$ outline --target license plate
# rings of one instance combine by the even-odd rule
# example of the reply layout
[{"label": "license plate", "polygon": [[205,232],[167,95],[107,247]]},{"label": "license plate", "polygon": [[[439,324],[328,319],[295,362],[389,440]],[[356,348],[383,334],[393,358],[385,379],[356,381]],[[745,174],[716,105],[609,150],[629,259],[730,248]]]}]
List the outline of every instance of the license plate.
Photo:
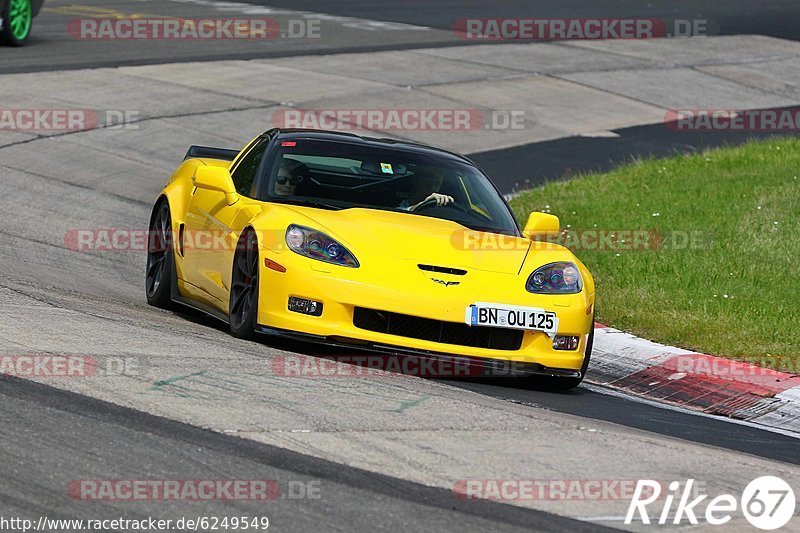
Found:
[{"label": "license plate", "polygon": [[472,326],[488,326],[513,329],[543,331],[551,338],[555,337],[558,327],[558,318],[556,313],[539,308],[515,306],[480,302],[466,307],[465,322]]}]

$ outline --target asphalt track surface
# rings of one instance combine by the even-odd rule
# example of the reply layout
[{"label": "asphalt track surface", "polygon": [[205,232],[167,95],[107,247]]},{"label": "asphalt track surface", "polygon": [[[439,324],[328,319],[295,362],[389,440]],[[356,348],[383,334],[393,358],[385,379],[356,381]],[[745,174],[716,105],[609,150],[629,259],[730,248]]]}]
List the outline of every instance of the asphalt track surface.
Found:
[{"label": "asphalt track surface", "polygon": [[[724,2],[683,0],[675,2],[663,0],[643,4],[637,0],[590,2],[580,0],[553,2],[517,0],[499,3],[485,0],[436,2],[418,1],[406,2],[376,1],[347,2],[306,0],[301,1],[255,0],[245,3],[231,3],[214,0],[84,0],[80,1],[48,0],[34,26],[30,47],[15,50],[3,49],[0,53],[0,73],[165,63],[169,62],[259,58],[451,46],[475,43],[460,38],[452,32],[453,23],[462,18],[548,17],[577,18],[649,17],[666,19],[704,19],[709,21],[709,35],[759,34],[795,40],[800,39],[800,4],[791,0],[756,2],[741,0]],[[272,18],[280,23],[283,37],[266,41],[217,40],[201,42],[148,41],[124,42],[78,40],[67,32],[67,23],[78,18],[187,17],[232,17],[247,16]],[[288,38],[288,20],[320,19],[319,38]]]},{"label": "asphalt track surface", "polygon": [[512,18],[516,17],[555,18],[628,18],[641,17],[666,19],[706,19],[718,35],[759,34],[797,40],[800,36],[800,30],[794,22],[800,17],[800,5],[790,0],[783,0],[766,3],[756,3],[743,0],[720,2],[712,0],[660,0],[643,3],[637,0],[604,0],[592,2],[573,0],[554,2],[542,0],[508,0],[501,2],[486,0],[451,0],[436,2],[421,0],[400,3],[387,0],[372,1],[368,0],[341,2],[334,0],[253,0],[259,4],[296,9],[304,9],[327,13],[425,26],[449,31],[456,20],[464,18]]},{"label": "asphalt track surface", "polygon": [[[0,412],[0,451],[5,459],[0,465],[3,487],[0,493],[1,516],[44,516],[50,519],[79,519],[122,517],[130,519],[230,516],[269,517],[271,530],[288,531],[504,531],[582,532],[602,531],[606,528],[533,510],[490,502],[478,504],[454,498],[451,492],[340,465],[283,449],[223,435],[30,382],[9,378],[0,387],[3,408]],[[103,479],[109,471],[140,470],[145,463],[150,479],[264,479],[280,481],[281,495],[267,501],[220,501],[172,503],[165,513],[163,502],[95,502],[87,512],[87,501],[64,497],[64,488],[71,479]],[[319,493],[319,498],[300,495]]]},{"label": "asphalt track surface", "polygon": [[[459,400],[468,432],[460,438],[463,448],[438,450],[430,436],[421,435],[420,449],[401,451],[377,445],[370,456],[375,462],[393,458],[381,454],[409,455],[410,462],[425,462],[424,453],[434,453],[434,462],[449,463],[504,432],[506,423],[484,429],[493,418],[510,415],[535,429],[522,435],[544,461],[565,461],[574,479],[591,478],[620,467],[605,464],[639,454],[639,469],[651,473],[648,460],[659,462],[662,475],[691,476],[700,463],[719,463],[719,475],[734,474],[746,464],[756,464],[760,474],[796,471],[798,439],[725,421],[652,406],[585,387],[570,393],[552,393],[522,382],[441,382],[411,378],[386,381],[353,380],[353,384],[313,382],[296,391],[297,380],[277,380],[268,376],[269,360],[287,353],[331,354],[319,347],[264,338],[255,343],[233,340],[219,323],[193,314],[167,313],[147,307],[142,294],[142,257],[125,254],[78,254],[63,249],[63,226],[116,225],[132,227],[148,217],[149,205],[71,184],[40,176],[13,172],[4,176],[11,184],[0,202],[8,224],[0,233],[0,293],[3,353],[107,353],[134,356],[142,368],[154,372],[137,376],[57,383],[52,387],[12,379],[0,381],[2,444],[0,503],[4,516],[83,518],[214,516],[265,513],[279,530],[306,531],[325,523],[325,530],[411,530],[463,531],[510,530],[521,526],[535,530],[581,530],[556,516],[477,502],[460,502],[450,491],[402,480],[401,471],[391,475],[359,469],[363,454],[356,444],[360,436],[425,432],[441,436],[465,431],[451,419],[432,420],[425,414],[442,401]],[[322,500],[282,500],[261,506],[248,502],[81,502],[67,497],[65,487],[71,479],[274,479],[286,484],[310,479],[322,483]],[[193,425],[222,431],[231,426],[245,437],[262,435],[279,440],[294,427],[313,427],[311,438],[343,435],[353,452],[343,450],[337,464],[316,458],[325,443],[294,441],[293,451],[190,428],[169,418],[189,419]],[[490,472],[507,460],[507,448],[480,451]],[[19,215],[30,208],[48,223],[28,224]],[[582,442],[595,435],[602,439],[588,451]],[[650,455],[649,448],[668,455],[666,471],[662,458]],[[558,514],[573,515],[569,505],[555,508]],[[414,417],[397,433],[391,431],[408,416]],[[193,372],[203,375],[203,381],[182,379]],[[111,404],[141,404],[137,411]],[[242,372],[252,377],[252,386],[243,383]],[[516,476],[537,475],[521,467]],[[322,420],[308,419],[304,412],[311,412]],[[360,403],[339,402],[356,396]],[[81,394],[58,390],[73,387]],[[98,395],[110,403],[85,397]]]},{"label": "asphalt track surface", "polygon": [[[670,19],[704,18],[718,22],[719,34],[758,34],[800,40],[800,28],[791,21],[800,19],[800,3],[785,1],[763,4],[740,1],[730,2],[653,2],[642,8],[638,2],[558,3],[513,1],[500,4],[485,1],[441,3],[351,2],[288,2],[255,0],[248,3],[229,3],[212,0],[113,0],[106,2],[86,0],[80,3],[49,0],[36,22],[30,46],[19,49],[0,49],[0,73],[10,73],[192,61],[295,56],[475,44],[456,37],[450,29],[458,18],[549,17],[646,17]],[[705,132],[673,131],[660,124],[613,130],[614,137],[571,137],[468,155],[491,176],[503,194],[576,174],[607,170],[636,158],[661,157],[739,143],[775,135],[771,133]],[[289,20],[321,20],[320,38],[282,38],[266,42],[228,41],[181,42],[160,40],[127,42],[75,40],[66,29],[69,22],[79,18],[154,17],[190,17],[266,17],[275,19],[287,30]],[[527,176],[521,183],[518,176]]]},{"label": "asphalt track surface", "polygon": [[[543,512],[501,504],[460,502],[450,491],[320,459],[294,451],[221,434],[52,387],[11,378],[0,382],[2,447],[0,506],[3,515],[45,515],[52,518],[231,515],[264,511],[279,530],[384,530],[517,531],[587,531],[601,528]],[[186,328],[186,358],[202,341],[237,350],[243,357],[251,352],[319,354],[319,347],[266,339],[255,345],[229,340],[220,325],[197,315],[167,314],[147,308],[141,293],[142,261],[129,258],[107,258],[64,253],[59,228],[63,224],[133,225],[148,217],[148,204],[82,187],[30,175],[27,187],[5,196],[0,205],[14,220],[0,231],[1,302],[15,314],[11,319],[34,324],[38,306],[73,311],[114,328],[141,327],[178,341]],[[757,33],[797,39],[798,5],[775,1],[767,7],[748,2],[717,3],[661,2],[643,9],[639,3],[567,4],[564,10],[548,13],[547,6],[513,1],[499,8],[490,2],[447,4],[421,2],[410,7],[388,2],[348,3],[346,11],[334,2],[286,2],[286,8],[424,26],[443,32],[371,31],[338,24],[338,43],[280,45],[268,50],[231,50],[222,45],[201,50],[154,43],[139,49],[78,48],[63,35],[64,13],[53,26],[41,25],[31,47],[0,56],[0,72],[211,59],[457,44],[447,32],[454,18],[520,16],[649,16],[680,17],[701,16],[720,21],[720,33]],[[527,384],[492,381],[450,382],[437,383],[513,404],[535,416],[559,415],[641,432],[654,442],[688,441],[708,446],[707,454],[729,449],[747,461],[763,458],[780,470],[800,463],[797,438],[677,410],[666,409],[584,387],[570,393],[552,393]],[[70,479],[124,477],[133,471],[164,478],[266,478],[287,481],[321,480],[325,492],[322,500],[280,500],[265,508],[244,502],[206,502],[199,514],[197,504],[149,502],[132,504],[83,502],[66,497],[64,486]],[[574,171],[607,168],[635,154],[657,155],[744,140],[730,135],[672,139],[661,125],[658,132],[644,127],[620,131],[617,139],[572,138],[513,149],[549,161],[532,179],[533,183]],[[4,352],[23,352],[36,346],[37,333],[22,325],[0,332]],[[509,152],[476,154],[472,157],[492,174],[505,174],[501,165]],[[57,221],[55,229],[22,223],[16,215],[26,208]],[[140,12],[148,2],[108,2],[116,9]],[[570,457],[589,473],[594,457]],[[74,213],[59,204],[64,197],[76,200]],[[116,341],[143,350],[134,336]],[[78,327],[67,320],[49,324],[56,328]],[[30,315],[13,307],[23,301],[31,307]]]}]

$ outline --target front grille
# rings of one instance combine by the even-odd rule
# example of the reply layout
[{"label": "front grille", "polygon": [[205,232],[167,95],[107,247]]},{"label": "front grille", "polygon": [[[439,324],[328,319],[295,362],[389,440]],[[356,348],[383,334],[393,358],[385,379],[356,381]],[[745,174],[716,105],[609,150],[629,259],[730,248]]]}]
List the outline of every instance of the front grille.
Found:
[{"label": "front grille", "polygon": [[509,351],[518,350],[522,343],[524,332],[519,330],[481,326],[470,326],[466,324],[435,320],[396,313],[357,307],[354,310],[353,322],[355,327],[372,331],[435,342],[474,347]]}]

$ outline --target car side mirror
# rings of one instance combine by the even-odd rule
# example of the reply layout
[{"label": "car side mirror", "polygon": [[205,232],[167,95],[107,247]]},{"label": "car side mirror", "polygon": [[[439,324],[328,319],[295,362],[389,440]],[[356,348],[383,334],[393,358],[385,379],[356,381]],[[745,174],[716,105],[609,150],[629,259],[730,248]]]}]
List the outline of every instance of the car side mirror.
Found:
[{"label": "car side mirror", "polygon": [[560,222],[558,217],[554,215],[540,212],[532,212],[529,216],[522,233],[526,237],[532,240],[557,237],[560,227]]},{"label": "car side mirror", "polygon": [[226,167],[204,165],[198,166],[192,178],[192,182],[195,187],[222,193],[225,195],[228,205],[232,205],[238,201],[239,197],[232,179],[230,172]]}]

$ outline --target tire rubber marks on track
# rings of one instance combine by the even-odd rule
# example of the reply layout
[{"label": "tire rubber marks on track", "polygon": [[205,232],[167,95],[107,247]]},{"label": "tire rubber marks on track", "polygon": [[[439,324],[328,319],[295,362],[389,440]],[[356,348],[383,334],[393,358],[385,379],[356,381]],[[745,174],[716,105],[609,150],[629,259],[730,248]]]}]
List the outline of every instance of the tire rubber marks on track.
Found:
[{"label": "tire rubber marks on track", "polygon": [[194,372],[175,375],[155,381],[143,391],[144,394],[209,401],[228,401],[253,397],[263,403],[272,403],[285,405],[287,402],[283,396],[272,396],[268,393],[275,386],[306,390],[310,394],[324,395],[333,390],[337,393],[363,399],[365,409],[401,414],[430,400],[432,396],[424,394],[416,394],[410,390],[391,383],[381,382],[381,392],[377,392],[374,387],[362,388],[353,386],[353,381],[349,379],[340,379],[336,380],[274,376],[269,374],[245,373],[229,373],[212,370],[201,370]]}]

